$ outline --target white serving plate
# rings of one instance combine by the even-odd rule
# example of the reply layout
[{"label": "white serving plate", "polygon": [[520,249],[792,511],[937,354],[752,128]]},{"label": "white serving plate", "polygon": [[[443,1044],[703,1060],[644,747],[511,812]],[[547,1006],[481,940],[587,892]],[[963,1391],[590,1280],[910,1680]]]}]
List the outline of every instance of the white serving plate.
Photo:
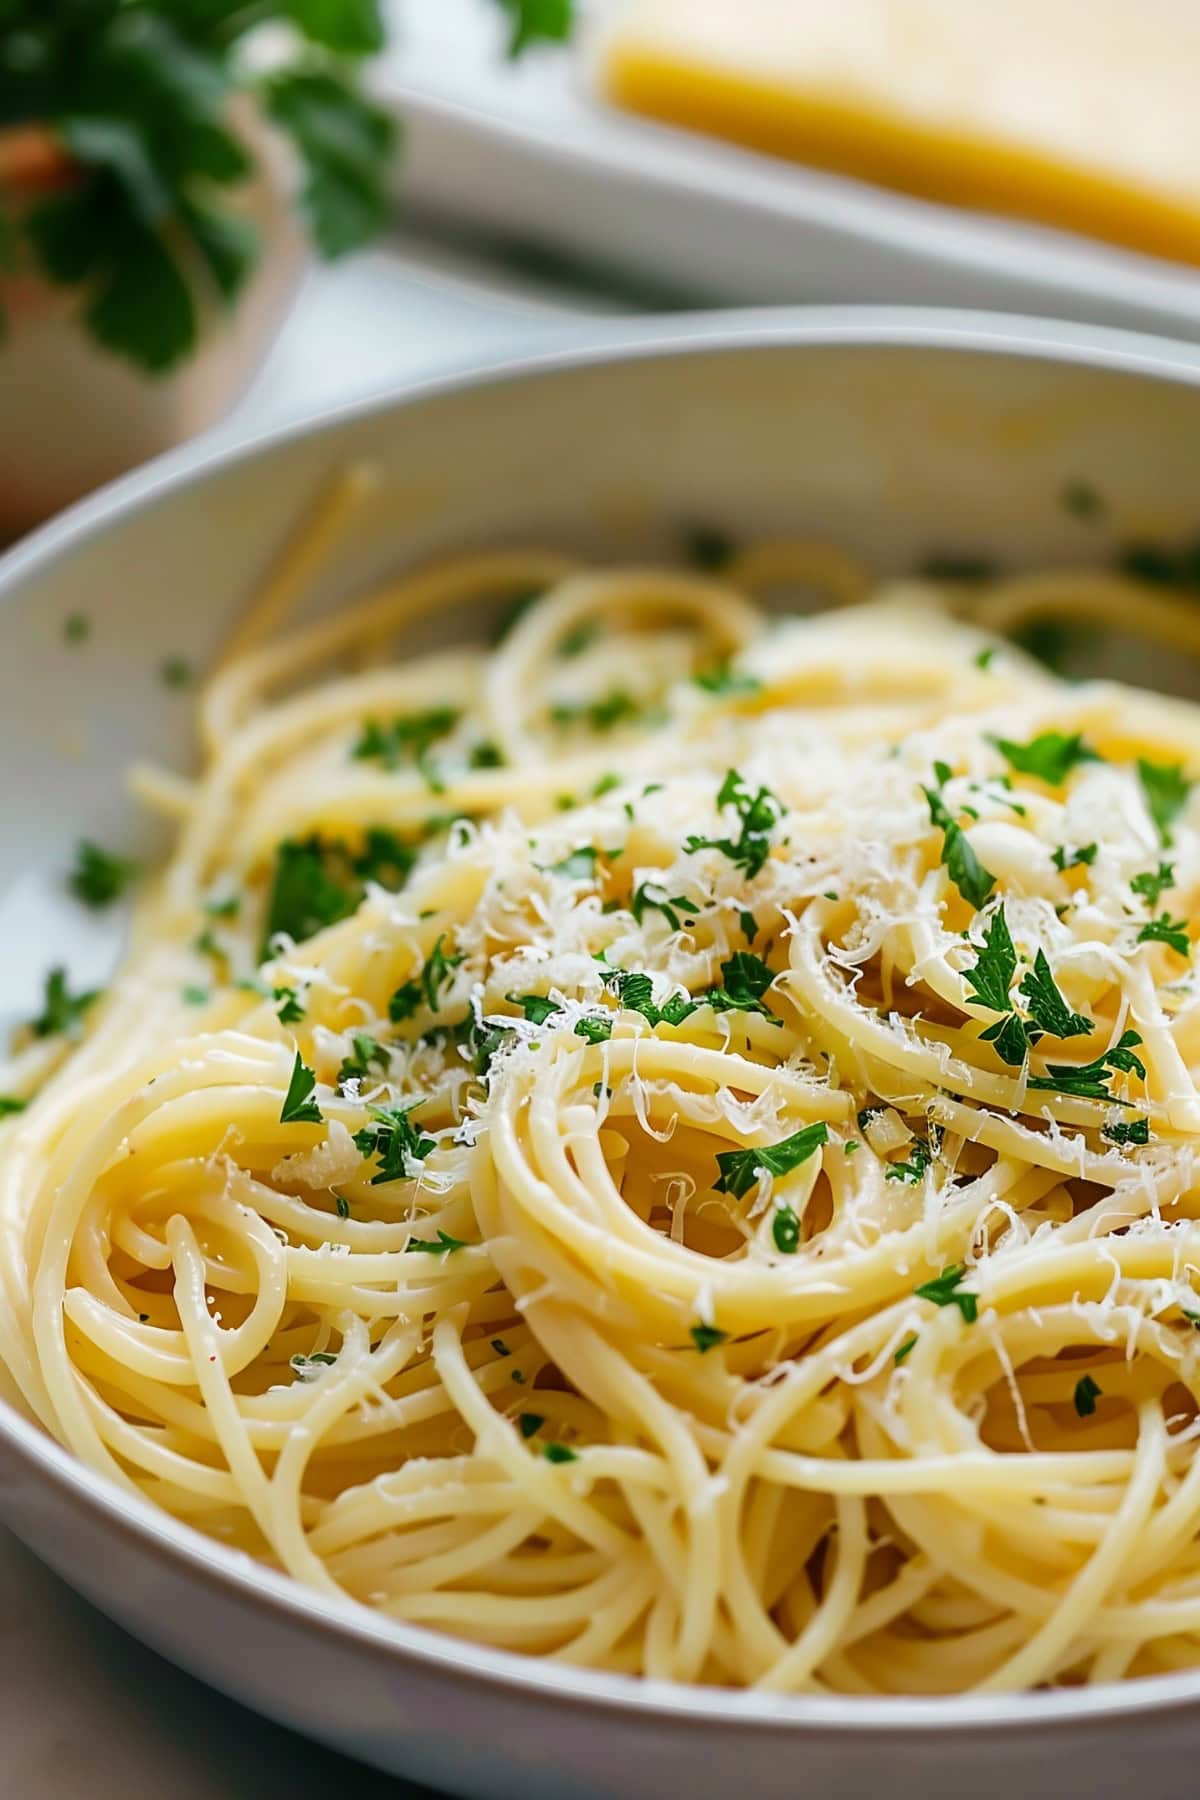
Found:
[{"label": "white serving plate", "polygon": [[[1199,520],[1193,453],[1200,438],[1200,351],[1115,333],[986,316],[849,310],[729,315],[632,328],[628,344],[567,353],[413,389],[223,454],[202,448],[169,458],[78,508],[0,561],[5,654],[0,661],[0,999],[9,1011],[28,1011],[51,957],[87,978],[115,946],[85,936],[60,879],[79,835],[135,846],[140,828],[121,794],[122,769],[133,755],[188,755],[188,702],[157,679],[165,654],[209,658],[273,553],[322,482],[355,457],[378,458],[386,481],[314,602],[328,607],[384,571],[451,546],[549,536],[620,559],[670,547],[682,521],[704,519],[736,532],[783,528],[820,532],[895,570],[937,547],[993,552],[1014,563],[1097,558],[1131,533],[1188,534]],[[858,1800],[885,1787],[890,1800],[992,1800],[1185,1792],[1200,1742],[1200,1674],[1087,1691],[939,1702],[792,1698],[640,1684],[486,1650],[329,1602],[116,1491],[0,1401],[0,1518],[77,1589],[154,1648],[258,1711],[386,1768],[485,1800],[726,1800],[734,1792],[765,1800]],[[1110,503],[1102,524],[1084,524],[1063,512],[1059,491],[1069,477],[1088,477]],[[64,644],[63,620],[78,611],[94,621],[86,646]],[[462,633],[465,617],[448,616],[440,634]]]},{"label": "white serving plate", "polygon": [[[552,48],[530,51],[515,68],[503,59],[504,24],[494,0],[393,0],[396,36],[377,73],[380,91],[406,120],[406,148],[400,188],[403,205],[531,246],[544,247],[651,285],[651,292],[716,303],[857,302],[983,306],[1200,337],[1200,271],[1107,246],[1074,234],[927,202],[638,119],[605,104],[589,91],[586,57]],[[615,0],[585,0],[586,25],[594,27]]]}]

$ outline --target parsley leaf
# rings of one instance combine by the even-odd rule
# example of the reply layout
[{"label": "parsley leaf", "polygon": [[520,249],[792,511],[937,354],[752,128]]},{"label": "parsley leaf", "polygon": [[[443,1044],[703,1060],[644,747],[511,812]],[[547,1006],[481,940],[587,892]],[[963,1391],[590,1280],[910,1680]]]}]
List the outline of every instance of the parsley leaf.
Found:
[{"label": "parsley leaf", "polygon": [[715,696],[745,695],[760,691],[762,684],[759,678],[751,674],[734,670],[728,659],[709,670],[700,672],[693,677],[695,685]]},{"label": "parsley leaf", "polygon": [[1030,1076],[1026,1085],[1031,1089],[1056,1091],[1070,1096],[1106,1100],[1112,1099],[1109,1083],[1114,1072],[1119,1070],[1145,1078],[1145,1067],[1133,1050],[1142,1043],[1141,1035],[1130,1028],[1123,1033],[1117,1045],[1092,1062],[1084,1065],[1062,1064],[1048,1064],[1047,1076]]},{"label": "parsley leaf", "polygon": [[518,1425],[522,1438],[527,1440],[533,1437],[541,1428],[545,1421],[543,1416],[530,1412],[522,1412],[518,1418]]},{"label": "parsley leaf", "polygon": [[1184,776],[1181,764],[1156,764],[1144,758],[1138,758],[1137,771],[1149,814],[1164,846],[1169,846],[1173,840],[1170,826],[1183,810],[1187,803],[1192,783]]},{"label": "parsley leaf", "polygon": [[574,851],[557,863],[547,866],[547,872],[558,874],[569,880],[578,881],[594,879],[597,853],[595,847],[587,846]]},{"label": "parsley leaf", "polygon": [[1015,771],[1038,778],[1052,786],[1061,786],[1071,771],[1080,763],[1103,760],[1084,741],[1081,733],[1066,734],[1048,730],[1024,744],[997,737],[992,740]]},{"label": "parsley leaf", "polygon": [[409,1159],[423,1161],[436,1146],[435,1139],[423,1136],[409,1116],[421,1102],[415,1101],[400,1107],[375,1107],[371,1109],[372,1121],[354,1134],[354,1142],[364,1157],[375,1155],[379,1160],[378,1171],[373,1175],[371,1186],[407,1179]]},{"label": "parsley leaf", "polygon": [[612,1023],[607,1017],[582,1017],[575,1022],[574,1034],[593,1044],[598,1044],[606,1041],[611,1037]]},{"label": "parsley leaf", "polygon": [[103,909],[114,902],[139,873],[140,866],[136,861],[111,854],[87,839],[78,844],[76,862],[68,881],[71,892],[86,905],[94,909]]},{"label": "parsley leaf", "polygon": [[388,769],[395,769],[405,762],[411,762],[419,769],[430,787],[441,792],[441,780],[428,758],[433,745],[454,730],[460,716],[456,709],[444,706],[430,709],[420,714],[397,716],[388,724],[372,719],[367,720],[350,754],[358,760],[378,760]]},{"label": "parsley leaf", "polygon": [[1027,1006],[1036,1034],[1031,1041],[1035,1042],[1042,1034],[1062,1039],[1089,1034],[1093,1028],[1091,1020],[1071,1011],[1056,984],[1046,956],[1039,947],[1033,969],[1024,975],[1019,991]]},{"label": "parsley leaf", "polygon": [[507,993],[505,997],[511,1004],[520,1007],[526,1020],[539,1026],[563,1010],[560,1004],[547,997],[532,993],[521,995],[514,993]]},{"label": "parsley leaf", "polygon": [[606,695],[591,701],[557,703],[550,708],[550,717],[553,723],[566,728],[582,722],[596,732],[608,731],[621,723],[637,718],[643,709],[625,689],[613,689]]},{"label": "parsley leaf", "polygon": [[942,861],[952,882],[966,901],[977,909],[983,906],[995,886],[995,877],[984,867],[937,790],[923,788],[930,812],[931,823],[943,831]]},{"label": "parsley leaf", "polygon": [[631,900],[631,910],[636,921],[640,926],[647,910],[657,910],[665,919],[671,931],[678,932],[684,928],[684,921],[680,915],[694,917],[699,911],[698,905],[686,896],[680,895],[668,897],[663,889],[656,884],[648,881],[641,884],[635,891]]},{"label": "parsley leaf", "polygon": [[285,1024],[300,1022],[305,1016],[305,1007],[293,988],[286,986],[278,986],[273,989],[273,997],[278,1004],[278,1015],[280,1022]]},{"label": "parsley leaf", "polygon": [[990,920],[974,966],[962,972],[973,990],[970,1003],[985,1007],[994,1012],[1006,1012],[1009,1007],[1009,993],[1016,970],[1017,958],[1004,910],[1001,906]]},{"label": "parsley leaf", "polygon": [[[336,258],[366,241],[385,224],[390,212],[389,175],[397,131],[388,112],[361,99],[347,77],[333,67],[301,67],[273,72],[261,86],[271,120],[291,137],[304,173],[300,201],[319,251],[327,258]],[[309,10],[332,14],[327,0],[303,0]]]},{"label": "parsley leaf", "polygon": [[1102,1390],[1090,1374],[1086,1374],[1075,1385],[1073,1398],[1074,1408],[1080,1418],[1094,1415],[1096,1408],[1096,1399],[1102,1395]]},{"label": "parsley leaf", "polygon": [[268,903],[262,954],[265,960],[275,939],[282,936],[298,942],[354,913],[362,897],[358,882],[339,880],[329,865],[329,857],[321,839],[313,837],[303,841],[287,840],[280,844]]},{"label": "parsley leaf", "polygon": [[1187,923],[1185,919],[1173,920],[1165,910],[1159,917],[1142,925],[1137,934],[1138,943],[1155,941],[1164,943],[1180,955],[1186,957],[1190,956],[1191,944],[1187,929]]},{"label": "parsley leaf", "polygon": [[84,1014],[101,996],[102,990],[96,989],[72,994],[68,987],[65,969],[58,965],[48,972],[44,985],[42,1013],[31,1022],[31,1030],[39,1038],[55,1035],[78,1036]]},{"label": "parsley leaf", "polygon": [[927,1300],[940,1307],[951,1305],[957,1306],[965,1323],[970,1324],[976,1322],[978,1314],[978,1297],[976,1293],[963,1290],[959,1285],[966,1273],[965,1266],[960,1264],[946,1267],[938,1277],[918,1286],[914,1291],[917,1296]]},{"label": "parsley leaf", "polygon": [[457,1239],[439,1228],[436,1240],[410,1238],[405,1246],[407,1251],[437,1255],[447,1255],[466,1246],[466,1241]]},{"label": "parsley leaf", "polygon": [[934,1152],[929,1142],[917,1137],[913,1142],[908,1161],[893,1163],[886,1169],[886,1179],[911,1184],[921,1181],[933,1160]]},{"label": "parsley leaf", "polygon": [[281,1109],[280,1123],[305,1122],[322,1123],[323,1116],[318,1105],[312,1098],[316,1085],[315,1073],[303,1063],[301,1055],[297,1050],[286,1096]]},{"label": "parsley leaf", "polygon": [[784,1204],[776,1208],[772,1224],[772,1235],[776,1249],[782,1254],[794,1254],[798,1248],[800,1237],[800,1220],[792,1208]]},{"label": "parsley leaf", "polygon": [[727,1341],[729,1335],[723,1330],[702,1323],[690,1327],[690,1333],[698,1353],[703,1354]]},{"label": "parsley leaf", "polygon": [[1149,1120],[1143,1116],[1126,1121],[1116,1121],[1101,1127],[1101,1136],[1114,1144],[1122,1146],[1148,1145],[1150,1137]]},{"label": "parsley leaf", "polygon": [[893,1361],[896,1366],[901,1365],[911,1353],[918,1341],[918,1334],[912,1333],[898,1346],[894,1354]]},{"label": "parsley leaf", "polygon": [[1160,862],[1156,872],[1145,871],[1135,876],[1130,883],[1131,891],[1146,901],[1149,906],[1155,906],[1163,892],[1174,886],[1175,880],[1174,864]]},{"label": "parsley leaf", "polygon": [[1051,861],[1061,873],[1075,866],[1093,864],[1098,850],[1096,842],[1073,849],[1068,849],[1066,845],[1057,847],[1052,854]]},{"label": "parsley leaf", "polygon": [[737,1010],[758,1013],[769,1018],[774,1016],[763,998],[777,974],[760,958],[751,952],[742,950],[737,952],[720,967],[724,986],[711,988],[700,998],[718,1011]]},{"label": "parsley leaf", "polygon": [[690,854],[706,847],[719,850],[732,862],[743,869],[747,879],[754,879],[764,866],[770,851],[770,835],[782,816],[784,807],[765,785],[752,794],[737,770],[729,769],[717,794],[717,808],[733,807],[740,821],[741,829],[738,839],[708,837],[692,834],[686,838],[684,847]]},{"label": "parsley leaf", "polygon": [[343,1089],[349,1080],[366,1080],[373,1068],[385,1073],[390,1063],[390,1053],[388,1047],[369,1035],[357,1033],[352,1035],[352,1053],[343,1060],[337,1075],[338,1086]]},{"label": "parsley leaf", "polygon": [[556,1441],[544,1443],[542,1452],[546,1460],[553,1464],[566,1464],[578,1460],[578,1453],[568,1446]]},{"label": "parsley leaf", "polygon": [[516,60],[534,43],[564,43],[569,40],[575,23],[574,0],[496,0],[509,19],[511,28],[507,54],[511,60]]},{"label": "parsley leaf", "polygon": [[721,1177],[715,1184],[715,1191],[727,1193],[735,1198],[742,1198],[753,1188],[763,1173],[781,1177],[801,1165],[828,1141],[828,1128],[822,1120],[802,1128],[776,1145],[739,1149],[718,1154],[716,1159]]},{"label": "parsley leaf", "polygon": [[421,984],[429,1009],[435,1012],[439,1009],[441,991],[451,979],[451,972],[464,961],[464,953],[447,956],[442,949],[445,933],[437,938],[421,972]]}]

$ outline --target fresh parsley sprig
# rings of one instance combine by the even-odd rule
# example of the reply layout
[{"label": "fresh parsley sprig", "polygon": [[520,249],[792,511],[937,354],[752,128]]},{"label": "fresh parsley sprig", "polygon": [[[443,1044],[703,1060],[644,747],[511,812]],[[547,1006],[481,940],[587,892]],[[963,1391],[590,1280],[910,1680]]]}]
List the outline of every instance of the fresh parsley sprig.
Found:
[{"label": "fresh parsley sprig", "polygon": [[977,910],[983,906],[995,887],[995,878],[984,866],[948,807],[938,789],[922,787],[929,807],[931,823],[944,833],[941,860],[951,881],[966,901]]},{"label": "fresh parsley sprig", "polygon": [[685,849],[690,853],[707,848],[716,849],[744,871],[747,879],[754,879],[764,866],[771,849],[771,834],[785,811],[777,797],[765,785],[752,792],[738,771],[729,769],[717,794],[718,809],[733,808],[742,826],[738,838],[717,838],[690,834],[685,841]]},{"label": "fresh parsley sprig", "polygon": [[1102,760],[1096,751],[1086,744],[1081,733],[1066,734],[1056,731],[1046,731],[1024,744],[995,736],[992,741],[1016,772],[1035,777],[1052,786],[1062,786],[1071,771],[1080,764]]},{"label": "fresh parsley sprig", "polygon": [[828,1128],[822,1120],[801,1129],[776,1145],[746,1148],[719,1153],[716,1159],[721,1175],[714,1185],[715,1191],[729,1194],[733,1198],[743,1198],[756,1184],[761,1174],[783,1176],[800,1166],[828,1142]]},{"label": "fresh parsley sprig", "polygon": [[1027,1084],[1030,1089],[1055,1091],[1068,1096],[1112,1101],[1111,1080],[1115,1072],[1132,1073],[1145,1080],[1146,1068],[1134,1051],[1143,1041],[1137,1030],[1127,1029],[1114,1047],[1088,1064],[1048,1064],[1046,1076],[1030,1076]]}]

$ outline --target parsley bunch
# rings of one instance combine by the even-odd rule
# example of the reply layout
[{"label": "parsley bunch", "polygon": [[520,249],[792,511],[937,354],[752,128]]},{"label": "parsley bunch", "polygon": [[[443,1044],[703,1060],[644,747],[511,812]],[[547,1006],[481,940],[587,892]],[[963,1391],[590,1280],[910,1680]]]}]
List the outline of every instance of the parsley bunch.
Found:
[{"label": "parsley bunch", "polygon": [[[232,103],[241,96],[292,143],[301,171],[300,206],[319,253],[332,259],[373,237],[386,220],[397,131],[389,115],[365,99],[358,76],[363,62],[385,46],[383,0],[0,0],[0,128],[47,129],[67,156],[67,180],[31,209],[11,210],[0,193],[0,267],[30,267],[81,296],[83,324],[96,342],[151,374],[163,373],[188,356],[197,344],[202,309],[209,298],[233,305],[260,255],[257,233],[229,197],[255,173],[255,156],[236,124]],[[572,0],[496,0],[510,23],[509,54],[517,55],[538,39],[566,39],[572,23]],[[244,49],[263,26],[285,33],[287,54],[266,66]]]}]

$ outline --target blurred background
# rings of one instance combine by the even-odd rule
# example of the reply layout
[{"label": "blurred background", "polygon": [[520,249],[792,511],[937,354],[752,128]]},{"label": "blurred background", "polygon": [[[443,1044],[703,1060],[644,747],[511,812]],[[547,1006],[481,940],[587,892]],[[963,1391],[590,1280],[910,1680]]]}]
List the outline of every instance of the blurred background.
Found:
[{"label": "blurred background", "polygon": [[1190,336],[1200,335],[1200,129],[1189,83],[1200,62],[1200,9],[1184,0],[890,0],[446,0],[0,0],[0,538],[10,539],[112,476],[202,431],[241,436],[415,376],[599,333],[605,319],[653,310],[789,302],[926,303],[1017,310]]}]

